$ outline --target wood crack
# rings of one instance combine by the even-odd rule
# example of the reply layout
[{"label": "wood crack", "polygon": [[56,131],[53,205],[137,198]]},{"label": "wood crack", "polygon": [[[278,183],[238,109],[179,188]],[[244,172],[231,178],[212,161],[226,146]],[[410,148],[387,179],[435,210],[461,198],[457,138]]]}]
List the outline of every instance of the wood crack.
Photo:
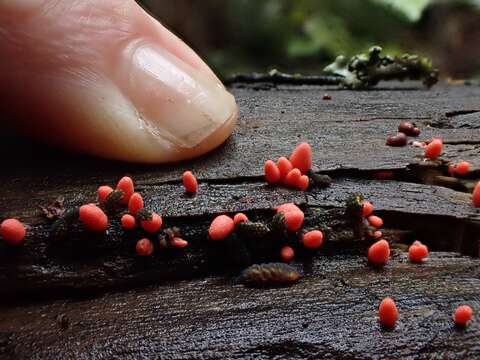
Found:
[{"label": "wood crack", "polygon": [[[475,321],[462,333],[454,330],[450,314],[459,303],[478,304],[480,259],[462,254],[479,255],[480,212],[472,206],[467,190],[432,184],[429,172],[446,176],[446,163],[434,165],[432,170],[414,168],[423,162],[421,149],[410,146],[399,149],[385,146],[385,136],[396,129],[399,119],[412,119],[422,126],[421,141],[440,136],[445,141],[445,158],[453,162],[469,160],[474,170],[461,180],[476,180],[480,177],[478,151],[478,112],[454,113],[447,117],[444,109],[478,109],[480,87],[447,86],[441,83],[432,91],[419,90],[409,83],[382,90],[355,92],[308,86],[296,87],[282,86],[273,91],[232,88],[240,109],[242,124],[223,146],[200,158],[176,164],[153,166],[116,163],[58,152],[17,138],[1,138],[0,151],[13,155],[4,158],[0,192],[0,217],[18,217],[29,225],[25,245],[14,249],[0,244],[0,291],[3,303],[0,321],[0,357],[31,358],[168,358],[266,358],[287,353],[294,358],[409,358],[420,352],[418,358],[480,358],[479,329]],[[226,256],[207,240],[206,231],[215,214],[244,212],[252,219],[262,221],[272,217],[271,206],[293,201],[305,210],[305,228],[323,228],[326,240],[315,254],[298,254],[294,265],[305,270],[306,277],[292,288],[250,289],[231,285],[238,269],[227,266]],[[134,253],[139,234],[128,235],[119,229],[118,220],[113,220],[106,236],[94,236],[77,225],[65,241],[53,244],[48,237],[49,225],[36,209],[63,194],[68,207],[95,201],[97,185],[113,185],[124,174],[132,175],[145,199],[147,207],[164,215],[165,226],[179,226],[190,245],[186,251],[163,251],[141,260]],[[333,177],[331,187],[304,192],[266,185],[262,177],[263,161],[288,155],[299,141],[308,141],[313,145],[315,171]],[[384,220],[383,236],[391,242],[392,257],[383,269],[374,269],[366,263],[367,242],[355,240],[344,218],[344,202],[351,192],[363,193]],[[401,314],[396,330],[382,331],[376,318],[379,300],[387,296],[395,298]],[[430,257],[424,264],[411,264],[405,249],[416,238],[429,245]],[[186,196],[180,181],[183,170],[192,170],[200,180],[200,190],[195,197]],[[65,329],[59,326],[57,315],[64,315],[69,325]],[[333,98],[329,102],[321,99],[326,89]],[[272,252],[271,259],[278,260],[278,254]]]},{"label": "wood crack", "polygon": [[445,116],[450,118],[453,117],[458,116],[471,114],[480,112],[480,110],[476,109],[464,109],[460,110],[455,110],[449,111],[445,113]]}]

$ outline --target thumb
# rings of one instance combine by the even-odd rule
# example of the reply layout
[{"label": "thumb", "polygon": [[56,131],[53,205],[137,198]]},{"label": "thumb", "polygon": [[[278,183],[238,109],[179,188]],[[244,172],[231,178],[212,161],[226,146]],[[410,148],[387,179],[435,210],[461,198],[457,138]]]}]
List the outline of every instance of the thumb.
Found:
[{"label": "thumb", "polygon": [[151,17],[132,0],[0,0],[0,106],[7,111],[13,126],[44,141],[99,156],[115,159],[140,162],[160,162],[175,161],[198,156],[218,146],[230,135],[239,112],[234,99],[204,62],[186,45]]}]

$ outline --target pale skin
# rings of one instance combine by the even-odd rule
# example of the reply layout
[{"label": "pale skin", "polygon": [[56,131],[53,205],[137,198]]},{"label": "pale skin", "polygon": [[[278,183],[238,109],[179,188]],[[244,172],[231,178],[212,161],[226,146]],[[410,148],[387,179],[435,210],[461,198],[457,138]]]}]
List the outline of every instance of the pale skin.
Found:
[{"label": "pale skin", "polygon": [[158,163],[182,160],[198,156],[217,147],[230,135],[238,116],[238,109],[234,99],[207,65],[183,42],[148,14],[132,0],[0,0],[0,108],[10,125],[29,135],[48,143],[105,158],[147,163]]}]

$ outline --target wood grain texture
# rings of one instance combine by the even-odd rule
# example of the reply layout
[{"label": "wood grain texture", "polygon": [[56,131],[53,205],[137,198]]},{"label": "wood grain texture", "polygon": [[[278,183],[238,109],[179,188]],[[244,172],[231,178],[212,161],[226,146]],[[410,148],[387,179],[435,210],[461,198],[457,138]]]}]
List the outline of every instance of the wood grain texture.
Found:
[{"label": "wood grain texture", "polygon": [[[98,183],[113,182],[125,173],[132,173],[140,184],[161,184],[167,181],[178,181],[184,168],[193,169],[200,179],[229,179],[261,176],[264,159],[288,155],[299,140],[309,140],[314,146],[314,164],[317,170],[324,171],[339,169],[358,169],[363,170],[398,169],[420,160],[421,150],[413,147],[393,148],[384,146],[387,134],[395,133],[400,120],[409,119],[416,122],[423,130],[419,139],[428,139],[434,136],[442,137],[447,144],[454,141],[456,145],[468,144],[479,150],[480,130],[477,126],[480,108],[479,102],[480,86],[448,86],[442,83],[430,90],[415,87],[413,83],[400,83],[381,90],[355,92],[310,86],[287,87],[283,86],[267,90],[254,90],[250,87],[241,87],[232,89],[240,108],[240,121],[232,137],[217,150],[195,160],[182,163],[160,166],[142,166],[95,160],[87,157],[73,156],[13,139],[4,138],[0,144],[3,152],[15,152],[15,157],[4,158],[5,163],[13,172],[0,174],[5,184],[0,195],[7,191],[17,191],[19,187],[37,192],[48,188],[65,187],[82,184],[92,185]],[[465,159],[473,162],[476,168],[480,168],[480,161],[473,150]],[[332,95],[332,101],[321,100],[325,91]],[[457,160],[458,154],[450,156],[448,145],[444,157]],[[470,114],[461,115],[469,111],[475,111]]]},{"label": "wood grain texture", "polygon": [[[421,149],[413,147],[393,148],[385,145],[386,136],[395,132],[399,122],[407,118],[422,127],[421,141],[437,135],[445,140],[444,160],[469,160],[475,169],[467,180],[480,179],[480,86],[437,86],[428,91],[407,82],[372,91],[355,92],[308,86],[280,87],[240,86],[233,89],[242,115],[232,137],[218,149],[198,159],[177,164],[148,166],[111,162],[59,152],[7,134],[0,137],[0,152],[15,154],[2,160],[9,171],[0,174],[0,217],[17,216],[30,225],[25,245],[15,250],[0,244],[0,293],[2,297],[0,324],[0,356],[7,358],[303,358],[365,359],[370,358],[480,358],[478,320],[462,332],[452,326],[451,315],[456,305],[468,302],[477,313],[480,309],[479,260],[457,254],[479,255],[480,231],[480,210],[472,207],[469,193],[434,185],[427,181]],[[297,266],[307,274],[299,284],[285,289],[255,290],[232,286],[232,271],[219,262],[205,236],[209,223],[215,214],[245,212],[253,219],[264,220],[272,216],[271,206],[284,202],[295,202],[305,210],[305,227],[322,227],[327,239],[319,252],[298,257]],[[126,173],[132,175],[149,208],[164,214],[166,226],[179,225],[190,245],[186,251],[168,250],[140,260],[133,251],[139,234],[125,234],[113,220],[106,236],[93,236],[76,226],[68,240],[56,244],[48,238],[49,225],[38,209],[62,194],[68,207],[94,201],[97,185],[114,183]],[[394,258],[383,271],[369,268],[365,259],[366,243],[354,240],[343,216],[345,200],[351,192],[359,192],[375,204],[376,212],[385,220],[384,235],[394,247]],[[308,140],[314,147],[314,169],[333,177],[332,187],[304,192],[266,185],[262,178],[263,161],[287,155],[300,140]],[[379,329],[375,310],[383,296],[394,296],[401,312],[400,326],[390,332]],[[408,263],[405,253],[399,250],[419,238],[433,250],[429,261],[421,266]],[[184,196],[179,176],[186,169],[192,169],[200,179],[200,192],[194,197]],[[394,170],[391,180],[374,180],[375,173],[384,170]],[[332,95],[332,101],[321,100],[325,91]],[[434,172],[445,172],[444,165],[434,166]]]},{"label": "wood grain texture", "polygon": [[[410,264],[403,252],[394,252],[393,260],[381,271],[368,268],[364,256],[355,253],[319,256],[301,282],[293,287],[274,289],[250,289],[232,286],[231,279],[218,277],[172,283],[124,292],[107,294],[102,297],[59,301],[5,308],[0,319],[0,348],[5,356],[20,358],[44,358],[109,359],[113,358],[212,359],[269,359],[274,358],[307,359],[474,359],[480,355],[478,340],[480,329],[478,321],[474,321],[464,330],[455,328],[452,319],[452,312],[458,304],[469,303],[477,314],[480,309],[478,290],[480,286],[480,261],[447,253],[434,253],[426,263],[421,265]],[[397,327],[391,331],[382,330],[378,323],[377,310],[379,302],[386,296],[392,296],[396,301],[401,315]],[[68,319],[68,327],[62,330],[59,315]]]},{"label": "wood grain texture", "polygon": [[[106,235],[94,235],[85,231],[81,227],[75,227],[69,239],[55,243],[49,236],[49,225],[42,221],[31,223],[25,245],[14,249],[3,246],[0,256],[0,293],[22,293],[40,289],[47,290],[114,287],[122,285],[185,278],[210,273],[215,268],[204,249],[211,245],[207,237],[208,224],[216,214],[245,211],[252,220],[256,218],[263,220],[274,214],[272,207],[284,202],[294,202],[312,209],[307,215],[306,223],[312,226],[331,227],[330,220],[322,219],[320,214],[329,209],[338,224],[334,232],[340,233],[341,240],[349,240],[348,224],[343,221],[344,202],[351,192],[362,193],[375,204],[378,214],[385,218],[385,228],[407,230],[424,241],[434,249],[462,251],[478,254],[478,211],[471,206],[468,194],[440,187],[394,181],[381,181],[350,179],[336,179],[330,188],[314,190],[306,193],[282,188],[272,188],[264,183],[255,182],[224,185],[216,184],[201,186],[200,190],[209,191],[192,198],[184,195],[181,185],[170,184],[145,187],[146,203],[151,209],[167,215],[165,219],[166,226],[173,225],[179,226],[190,245],[185,251],[175,250],[161,251],[147,259],[139,259],[135,253],[135,241],[142,237],[141,233],[128,233],[119,229],[118,221],[113,220]],[[94,200],[94,194],[83,193],[75,199],[75,206]],[[36,215],[23,214],[22,218],[38,218],[38,210],[34,210]],[[326,241],[338,235],[333,233],[327,236]],[[30,208],[37,209],[32,203]]]}]

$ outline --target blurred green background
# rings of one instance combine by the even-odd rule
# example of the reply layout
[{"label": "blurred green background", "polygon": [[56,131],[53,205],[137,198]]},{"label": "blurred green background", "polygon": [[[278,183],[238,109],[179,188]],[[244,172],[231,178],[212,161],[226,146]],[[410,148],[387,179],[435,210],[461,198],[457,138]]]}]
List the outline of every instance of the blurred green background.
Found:
[{"label": "blurred green background", "polygon": [[392,54],[413,52],[430,56],[444,77],[466,78],[480,75],[480,0],[279,0],[141,0],[142,5],[165,25],[178,35],[201,55],[223,78],[233,73],[257,71],[262,72],[274,67],[283,71],[317,73],[339,54],[353,55],[376,43]]}]

